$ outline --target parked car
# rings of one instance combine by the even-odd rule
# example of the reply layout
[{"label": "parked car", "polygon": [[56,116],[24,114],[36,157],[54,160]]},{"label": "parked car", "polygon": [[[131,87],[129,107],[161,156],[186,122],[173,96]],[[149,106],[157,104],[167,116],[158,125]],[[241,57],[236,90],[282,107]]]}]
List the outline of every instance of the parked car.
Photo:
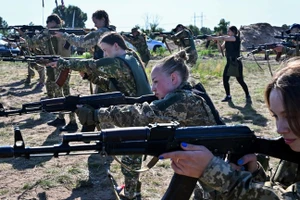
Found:
[{"label": "parked car", "polygon": [[[146,40],[148,48],[151,52],[152,49],[152,51],[156,51],[156,50],[161,47],[165,49],[166,49],[166,48],[165,44],[160,41],[155,40],[147,37],[147,42]],[[130,42],[126,41],[125,40],[126,45],[130,48],[136,51],[136,49]]]},{"label": "parked car", "polygon": [[147,45],[149,50],[155,51],[159,48],[163,48],[166,49],[166,45],[160,41],[149,38],[147,38]]},{"label": "parked car", "polygon": [[19,56],[20,54],[20,49],[18,47],[14,48],[8,45],[8,43],[3,40],[0,40],[0,57],[6,57],[15,56]]}]

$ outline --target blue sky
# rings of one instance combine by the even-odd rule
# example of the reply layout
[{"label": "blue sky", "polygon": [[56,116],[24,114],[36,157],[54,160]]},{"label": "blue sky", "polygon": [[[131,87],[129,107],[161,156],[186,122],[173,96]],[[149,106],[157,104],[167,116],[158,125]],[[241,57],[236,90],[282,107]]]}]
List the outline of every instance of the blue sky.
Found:
[{"label": "blue sky", "polygon": [[[180,23],[186,25],[192,24],[201,27],[201,23],[205,27],[212,28],[218,24],[221,18],[223,18],[239,28],[242,25],[247,25],[260,22],[267,22],[274,26],[280,26],[284,24],[290,25],[294,23],[300,23],[298,15],[300,6],[300,0],[232,0],[187,0],[185,1],[179,0],[97,0],[64,0],[65,6],[74,5],[80,7],[83,12],[87,13],[88,17],[86,24],[86,28],[92,28],[93,24],[91,17],[92,13],[98,9],[102,9],[107,11],[111,20],[111,24],[116,26],[118,31],[128,31],[137,24],[144,28],[147,16],[150,23],[158,20],[159,26],[168,31]],[[6,1],[1,2],[1,11],[0,16],[10,25],[26,25],[32,22],[36,25],[45,25],[46,17],[51,14],[55,4],[55,0],[45,0],[45,6],[43,10],[42,5],[42,0],[14,0],[14,2]],[[57,2],[61,5],[61,0]],[[188,2],[185,4],[182,2]]]}]

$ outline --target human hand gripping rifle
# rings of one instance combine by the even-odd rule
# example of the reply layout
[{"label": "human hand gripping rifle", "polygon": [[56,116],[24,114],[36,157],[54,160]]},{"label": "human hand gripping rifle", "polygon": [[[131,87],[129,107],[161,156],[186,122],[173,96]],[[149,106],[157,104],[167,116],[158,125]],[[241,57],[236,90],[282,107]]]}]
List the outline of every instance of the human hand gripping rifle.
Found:
[{"label": "human hand gripping rifle", "polygon": [[0,117],[26,114],[40,112],[72,112],[76,110],[78,104],[86,104],[96,109],[102,107],[108,107],[112,105],[127,104],[141,103],[146,102],[151,102],[158,99],[153,94],[145,95],[138,97],[128,97],[124,96],[121,92],[113,92],[107,93],[96,94],[88,96],[71,96],[56,98],[47,99],[36,102],[31,103],[23,104],[21,109],[15,110],[6,110],[0,102]]},{"label": "human hand gripping rifle", "polygon": [[[193,37],[196,39],[205,40],[210,36],[214,37],[215,36],[217,35],[209,35],[203,34],[205,35],[198,35]],[[207,40],[205,47],[205,48],[209,48],[208,47],[210,43],[210,40]]]},{"label": "human hand gripping rifle", "polygon": [[174,35],[174,30],[170,31],[172,32],[153,32],[150,34],[154,37],[159,36],[163,37],[162,42],[163,43],[165,44],[169,52],[172,53],[172,52],[166,40],[168,36],[170,36]]},{"label": "human hand gripping rifle", "polygon": [[[44,146],[30,147],[26,146],[19,129],[15,128],[14,142],[13,146],[0,146],[0,158],[22,157],[27,158],[39,156],[52,156],[57,157],[66,155],[99,154],[103,156],[110,155],[150,155],[156,157],[155,161],[157,162],[157,157],[163,153],[168,152],[181,150],[180,145],[183,142],[198,145],[202,145],[206,147],[215,155],[226,154],[241,156],[251,153],[258,153],[300,164],[299,153],[292,151],[282,138],[270,139],[265,139],[258,137],[246,126],[239,125],[231,126],[222,125],[218,126],[206,126],[178,127],[178,123],[175,122],[167,124],[151,124],[145,127],[135,127],[108,129],[104,129],[96,133],[94,132],[67,134],[62,135],[62,143],[51,146]],[[175,173],[166,192],[162,198],[164,200],[189,200],[198,179],[176,174]]]}]

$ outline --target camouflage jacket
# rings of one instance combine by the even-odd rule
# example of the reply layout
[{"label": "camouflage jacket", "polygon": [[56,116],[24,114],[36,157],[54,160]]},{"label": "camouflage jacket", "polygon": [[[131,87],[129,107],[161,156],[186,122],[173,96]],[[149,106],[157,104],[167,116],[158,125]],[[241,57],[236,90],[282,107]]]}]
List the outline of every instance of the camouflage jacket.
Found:
[{"label": "camouflage jacket", "polygon": [[187,51],[189,54],[191,50],[196,50],[196,49],[192,33],[187,29],[183,29],[185,30],[180,31],[174,35],[169,36],[168,39],[169,39],[173,40],[175,44],[182,48],[185,48],[190,47]]},{"label": "camouflage jacket", "polygon": [[[285,54],[286,54],[287,57],[293,57],[297,56],[297,48],[293,48],[284,46],[283,49],[282,53]],[[299,52],[298,53],[299,55]]]},{"label": "camouflage jacket", "polygon": [[86,35],[82,35],[80,36],[73,34],[64,33],[62,37],[66,40],[72,45],[77,46],[75,47],[92,48],[98,44],[100,37],[106,32],[110,31],[110,29],[106,27],[102,27],[104,28],[99,28],[98,30],[94,31],[91,32]]},{"label": "camouflage jacket", "polygon": [[34,49],[34,52],[43,55],[59,55],[65,57],[69,57],[71,54],[71,50],[70,46],[66,41],[65,39],[61,38],[53,37],[46,29],[40,34],[38,34],[31,37],[31,38],[27,36],[25,38],[28,44],[29,48]]},{"label": "camouflage jacket", "polygon": [[[210,186],[211,187],[221,193],[222,199],[231,200],[239,200],[237,199],[246,200],[296,200],[300,199],[300,189],[299,185],[300,181],[300,178],[295,178],[289,187],[286,187],[276,182],[268,182],[270,181],[260,182],[256,181],[251,173],[246,171],[237,171],[233,169],[230,165],[220,158],[214,157],[209,164],[203,173],[199,180],[200,182]],[[293,173],[294,172],[288,172],[285,168],[285,175]],[[292,176],[296,177],[294,174]]]},{"label": "camouflage jacket", "polygon": [[[68,68],[77,71],[81,71],[85,72],[89,74],[89,78],[94,84],[98,85],[102,85],[101,89],[105,87],[104,91],[120,91],[127,96],[136,96],[137,92],[136,86],[135,84],[135,80],[132,73],[130,69],[124,61],[118,58],[102,58],[97,60],[91,59],[75,59],[69,60],[59,59],[57,63],[57,69],[64,69]],[[116,84],[113,85],[107,85],[112,82]]]},{"label": "camouflage jacket", "polygon": [[137,51],[140,55],[143,61],[144,62],[148,62],[150,59],[150,52],[148,48],[146,39],[144,34],[141,34],[135,37],[129,37],[123,36],[126,40],[136,47]]},{"label": "camouflage jacket", "polygon": [[176,90],[166,95],[164,99],[154,101],[150,104],[146,102],[141,104],[127,105],[113,106],[106,108],[101,108],[96,111],[98,118],[101,123],[105,123],[107,122],[112,123],[119,127],[140,126],[144,126],[150,123],[161,123],[165,122],[178,121],[181,126],[206,125],[216,125],[216,123],[209,107],[203,99],[199,96],[195,94],[190,90],[182,89],[189,83],[184,83]]}]

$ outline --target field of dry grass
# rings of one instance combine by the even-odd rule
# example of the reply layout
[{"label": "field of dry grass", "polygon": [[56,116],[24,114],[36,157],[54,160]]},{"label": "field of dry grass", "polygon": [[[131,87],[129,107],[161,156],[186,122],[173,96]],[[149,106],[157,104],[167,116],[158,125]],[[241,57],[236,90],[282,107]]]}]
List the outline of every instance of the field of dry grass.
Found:
[{"label": "field of dry grass", "polygon": [[[50,200],[67,199],[80,199],[84,200],[99,199],[107,200],[115,199],[109,180],[106,175],[106,168],[110,168],[118,184],[122,184],[123,180],[119,164],[110,158],[104,159],[97,154],[92,155],[66,156],[57,158],[45,157],[27,159],[21,158],[10,158],[0,159],[0,199],[46,199]],[[252,60],[244,60],[244,67],[245,80],[248,85],[253,101],[253,105],[246,105],[243,92],[237,82],[232,77],[230,81],[233,99],[232,103],[223,103],[219,101],[225,96],[221,76],[225,61],[221,58],[200,58],[196,67],[191,71],[195,80],[203,82],[207,90],[224,121],[228,124],[243,124],[249,126],[258,136],[275,137],[274,123],[264,103],[263,95],[264,87],[271,78],[265,61],[259,61],[264,70],[260,70]],[[54,127],[47,126],[46,122],[56,116],[50,113],[37,113],[0,118],[0,145],[13,145],[13,126],[19,126],[24,138],[26,146],[54,145],[60,143],[60,131]],[[6,108],[15,109],[21,108],[22,104],[32,102],[39,101],[41,97],[46,96],[46,90],[35,90],[38,76],[34,78],[31,85],[24,86],[27,70],[26,64],[0,62],[0,101]],[[142,183],[142,199],[156,200],[161,198],[167,187],[173,173],[169,161],[159,161],[157,165],[147,172],[141,175]],[[71,84],[71,91],[72,95],[80,94],[85,95],[89,94],[89,85],[79,77],[76,72],[72,72]],[[272,70],[274,71],[280,66],[271,59]],[[153,62],[148,65],[148,73]]]}]

